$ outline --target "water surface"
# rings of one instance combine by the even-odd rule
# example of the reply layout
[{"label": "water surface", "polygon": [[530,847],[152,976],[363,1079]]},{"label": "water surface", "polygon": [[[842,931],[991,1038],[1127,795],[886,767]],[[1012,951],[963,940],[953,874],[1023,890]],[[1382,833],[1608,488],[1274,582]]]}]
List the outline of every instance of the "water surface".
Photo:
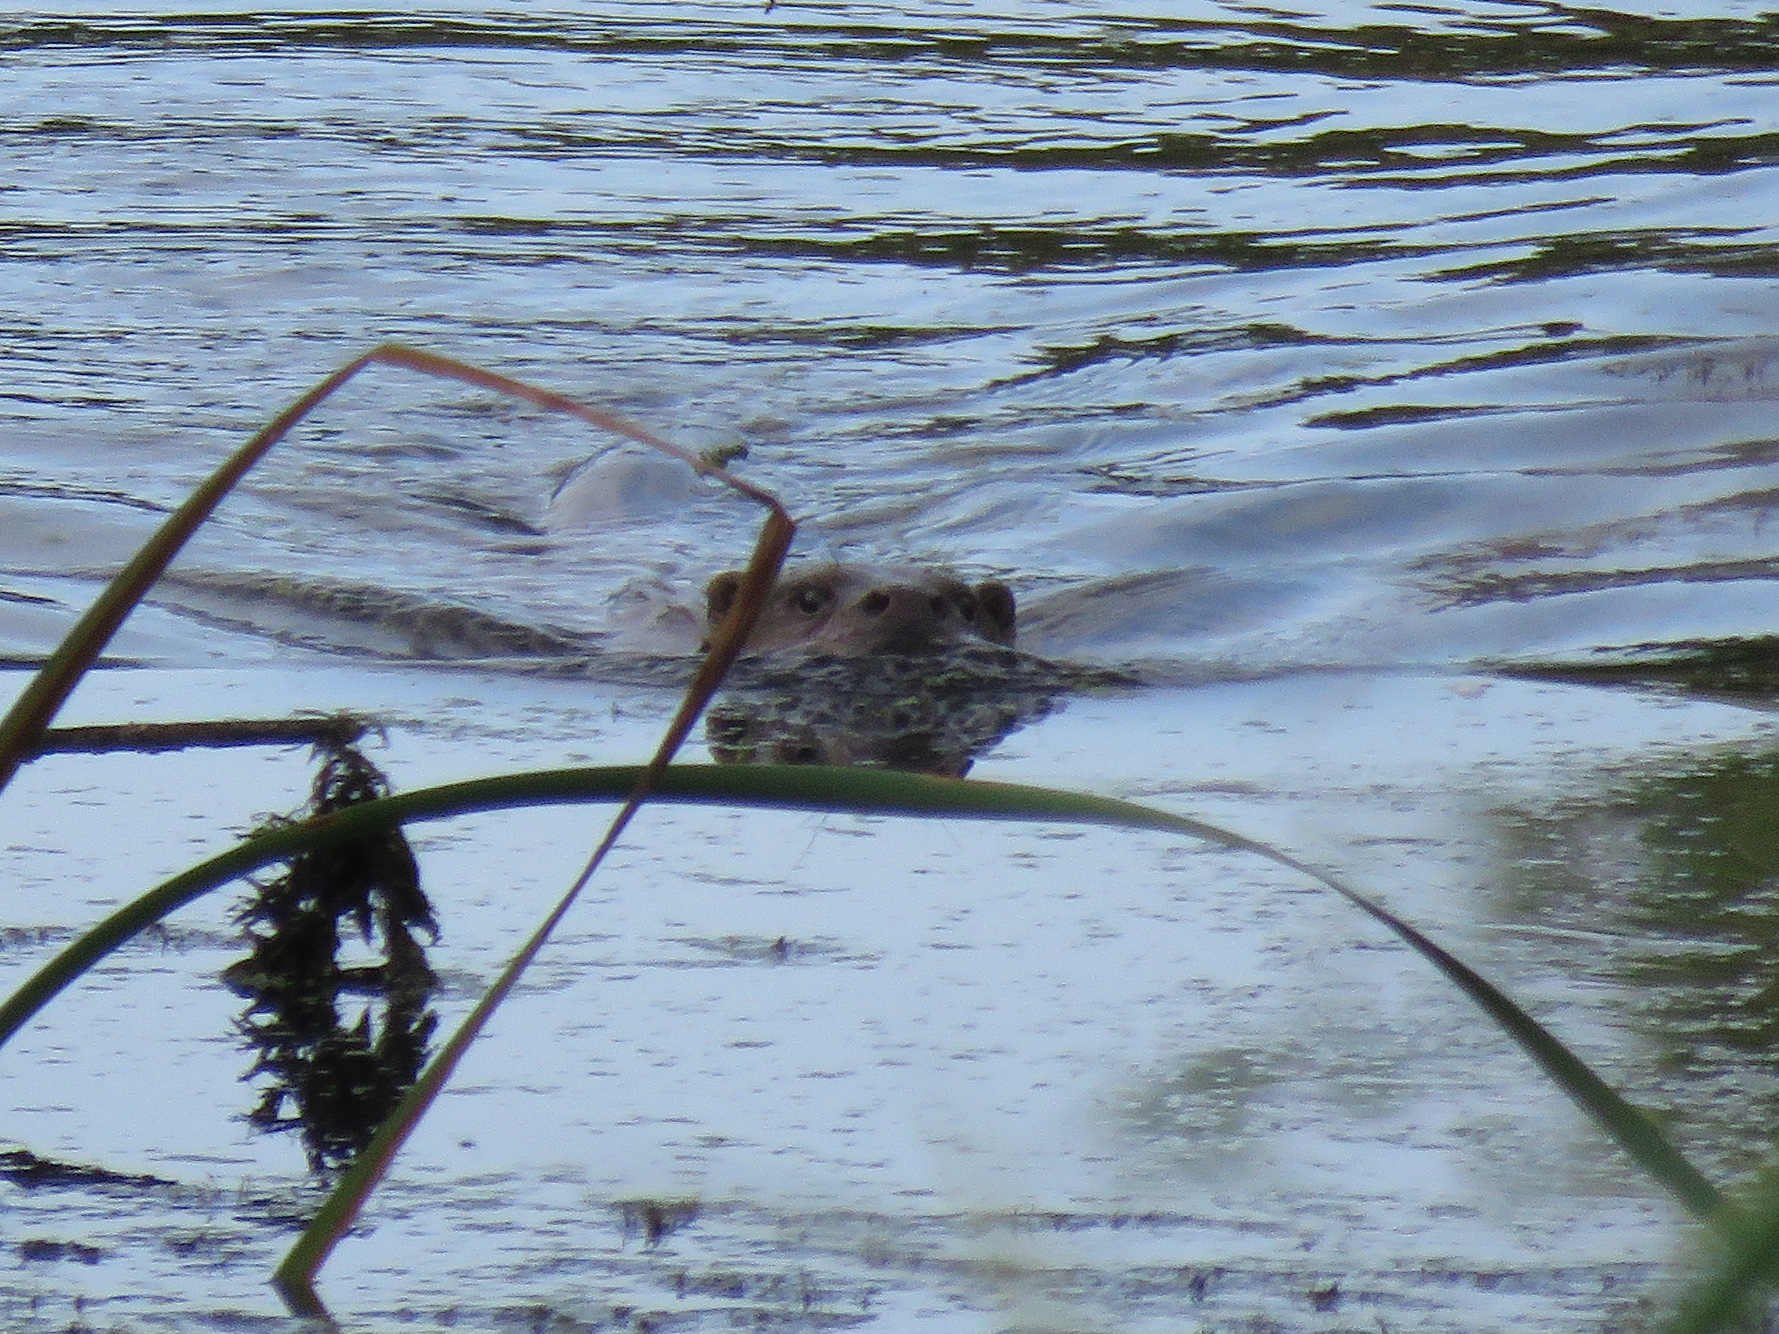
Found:
[{"label": "water surface", "polygon": [[[805,517],[808,555],[927,556],[1015,584],[1035,648],[1194,686],[1078,702],[1009,739],[978,771],[1158,799],[1323,860],[1469,948],[1637,1096],[1688,1111],[1689,1147],[1725,1174],[1749,1168],[1746,1127],[1769,1119],[1763,881],[1711,880],[1713,928],[1678,925],[1676,899],[1701,892],[1683,811],[1759,809],[1771,735],[1763,712],[1702,698],[1457,675],[1474,664],[1772,633],[1775,22],[1755,7],[1101,5],[1003,2],[926,7],[636,4],[514,12],[444,5],[416,14],[55,5],[1,22],[0,652],[21,663],[44,654],[97,585],[215,461],[321,374],[389,338],[457,355],[629,413],[691,448],[747,444],[745,468]],[[1621,1320],[1658,1300],[1673,1219],[1463,1007],[1336,904],[1226,855],[975,831],[905,836],[863,821],[769,825],[673,814],[583,915],[388,1189],[371,1235],[342,1249],[330,1295],[366,1326],[905,1325],[912,1328],[1577,1328]],[[10,1050],[11,1134],[36,1153],[155,1176],[165,1187],[16,1195],[6,1240],[26,1259],[8,1316],[65,1326],[77,1301],[119,1328],[274,1321],[260,1278],[309,1200],[300,1152],[232,1121],[251,1101],[217,973],[235,949],[220,901],[159,953],[133,953]],[[747,549],[744,520],[555,538],[540,531],[555,480],[608,441],[481,392],[374,369],[280,448],[183,558],[187,576],[325,579],[474,607],[526,628],[597,629],[614,585],[642,573],[688,592]],[[645,750],[667,700],[594,682],[362,665],[363,630],[266,604],[227,616],[171,590],[116,646],[142,669],[109,673],[74,706],[85,718],[349,706],[388,712],[398,782]],[[261,760],[39,764],[6,799],[14,968],[304,786],[297,756]],[[456,1015],[586,847],[581,820],[430,833],[429,873],[477,886],[447,922],[447,1009]],[[651,1245],[624,1200],[698,1199],[699,1218]],[[1749,957],[1729,979],[1673,958]],[[104,839],[69,824],[86,808],[109,811]]]}]

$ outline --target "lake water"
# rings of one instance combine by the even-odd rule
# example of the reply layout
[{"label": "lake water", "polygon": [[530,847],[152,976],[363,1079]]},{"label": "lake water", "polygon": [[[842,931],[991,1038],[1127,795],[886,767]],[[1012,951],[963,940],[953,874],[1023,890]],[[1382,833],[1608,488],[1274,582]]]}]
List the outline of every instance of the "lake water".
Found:
[{"label": "lake water", "polygon": [[[1772,635],[1779,367],[1779,34],[1756,6],[1570,10],[1554,4],[1258,6],[997,2],[914,6],[641,4],[400,14],[58,5],[0,19],[0,657],[40,659],[110,571],[215,462],[320,375],[386,339],[452,354],[618,410],[693,449],[747,445],[743,468],[804,517],[807,555],[932,557],[1015,586],[1034,650],[1138,669],[1146,689],[1071,700],[979,761],[975,773],[1135,797],[1207,817],[1330,866],[1465,951],[1637,1099],[1671,1111],[1687,1149],[1727,1181],[1756,1164],[1775,1099],[1768,697],[1504,679],[1477,666]],[[322,1280],[347,1327],[1056,1329],[1569,1330],[1657,1311],[1686,1240],[1674,1214],[1455,996],[1342,904],[1252,858],[1103,833],[652,811],[420,1133]],[[554,483],[607,440],[463,386],[374,367],[274,453],[185,554],[179,583],[133,621],[69,710],[83,722],[351,707],[386,718],[396,784],[647,754],[672,696],[636,686],[404,662],[353,624],[203,592],[242,577],[331,581],[567,632],[597,631],[614,586],[644,576],[685,592],[746,553],[748,516],[549,537],[540,528]],[[315,1197],[295,1138],[253,1132],[237,998],[215,976],[240,950],[222,897],[115,960],[0,1054],[7,1137],[33,1154],[155,1180],[31,1188],[8,1176],[0,1307],[16,1328],[280,1328],[265,1276]],[[19,979],[71,933],[305,792],[304,756],[41,760],[0,801],[5,980]],[[443,925],[441,1013],[451,1023],[577,868],[597,821],[561,811],[429,827],[420,845]],[[698,1202],[695,1215],[651,1238],[636,1201]]]}]

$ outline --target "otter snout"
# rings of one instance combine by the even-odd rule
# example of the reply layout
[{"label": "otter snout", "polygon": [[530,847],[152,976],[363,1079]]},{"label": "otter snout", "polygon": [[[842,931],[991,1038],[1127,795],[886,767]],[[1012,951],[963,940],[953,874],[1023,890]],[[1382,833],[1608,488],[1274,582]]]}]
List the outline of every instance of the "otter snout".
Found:
[{"label": "otter snout", "polygon": [[[951,575],[929,570],[891,572],[863,565],[836,565],[788,571],[774,587],[748,642],[748,652],[767,653],[788,650],[849,656],[925,653],[972,640],[1012,646],[1015,634],[1014,595],[1005,584],[991,580],[971,586]],[[712,629],[729,612],[740,587],[740,574],[730,572],[716,576],[707,587],[707,618]]]},{"label": "otter snout", "polygon": [[968,632],[969,624],[951,598],[933,591],[905,585],[879,585],[866,592],[855,601],[847,614],[854,619],[860,633],[873,641],[871,645],[854,651],[916,652],[952,642]]}]

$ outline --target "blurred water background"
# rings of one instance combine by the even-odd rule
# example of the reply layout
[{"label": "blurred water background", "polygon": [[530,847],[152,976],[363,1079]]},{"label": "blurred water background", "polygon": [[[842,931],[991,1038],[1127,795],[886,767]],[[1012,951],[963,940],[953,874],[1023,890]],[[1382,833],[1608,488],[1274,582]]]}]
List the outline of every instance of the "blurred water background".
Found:
[{"label": "blurred water background", "polygon": [[[1032,612],[1030,646],[1199,685],[1076,704],[1017,737],[980,772],[1165,797],[1310,850],[1468,938],[1651,1100],[1685,1105],[1710,1160],[1740,1171],[1779,1082],[1770,1018],[1768,845],[1722,817],[1766,801],[1772,738],[1761,703],[1452,677],[1480,659],[1586,660],[1597,649],[1745,640],[1773,633],[1779,19],[1751,5],[1093,3],[434,5],[414,12],[55,5],[0,17],[0,654],[39,659],[114,566],[220,457],[321,374],[386,339],[454,354],[627,413],[688,447],[749,446],[744,468],[806,517],[808,555],[918,556],[1009,579]],[[1181,891],[1157,909],[1116,860],[1086,871],[1055,840],[1003,853],[1051,888],[963,909],[920,870],[895,906],[848,899],[856,866],[800,832],[777,872],[676,868],[654,895],[712,894],[685,922],[630,921],[614,889],[556,983],[594,989],[561,1038],[502,1057],[460,1122],[557,1124],[555,1103],[512,1097],[540,1060],[614,1062],[596,1097],[557,1070],[556,1099],[588,1120],[539,1174],[521,1135],[490,1168],[441,1130],[346,1299],[369,1322],[552,1328],[718,1328],[737,1318],[801,1328],[1580,1328],[1649,1308],[1670,1246],[1667,1209],[1611,1170],[1554,1099],[1412,965],[1383,964],[1367,927],[1224,858],[1126,854],[1194,877],[1242,925],[1185,950],[1212,908]],[[554,484],[605,440],[489,395],[377,368],[291,437],[189,550],[188,576],[324,579],[474,607],[520,626],[596,629],[611,589],[638,574],[687,590],[746,551],[745,521],[587,535],[541,531]],[[269,1328],[258,1275],[300,1197],[301,1162],[217,1118],[141,1128],[119,1110],[164,1098],[165,1052],[138,1052],[140,1089],[112,1070],[141,1034],[67,1048],[76,1020],[3,1054],[20,1142],[75,1160],[123,1161],[173,1183],[155,1199],[19,1196],[9,1317],[138,1330],[170,1320]],[[391,743],[402,780],[645,748],[659,700],[590,684],[358,671],[361,631],[267,607],[206,605],[189,587],[131,623],[91,715],[385,706],[420,739]],[[131,763],[76,775],[54,761],[9,795],[15,970],[140,880],[195,856],[187,834],[134,832],[68,896],[64,809],[145,787],[132,831],[167,802],[236,793],[240,775],[169,780]],[[860,1025],[816,1039],[733,1037],[734,1070],[661,1054],[712,1024],[703,963],[765,988],[773,939],[797,935],[862,989],[840,1007]],[[225,996],[196,1004],[154,993],[226,1105],[235,1066]],[[193,993],[229,952],[223,908],[174,964],[127,960],[110,986]],[[654,1245],[622,1227],[624,1192],[698,1196],[704,1220]],[[799,1097],[836,1070],[837,1105],[814,1114],[744,1060],[764,1040],[809,1053]],[[961,1062],[984,1062],[983,1106],[1047,1104],[970,1148],[971,1096],[929,1090]],[[475,916],[450,927],[466,990],[505,947]],[[956,1050],[901,1013],[910,994],[954,997]],[[813,1025],[839,985],[818,968],[781,1000]],[[624,977],[651,994],[589,1036]],[[1070,1119],[1085,1104],[1119,1127],[1110,1150]],[[1330,1018],[1330,1000],[1360,989],[1384,1009]],[[852,1149],[817,1147],[847,1117],[866,1118]],[[489,1250],[450,1241],[456,1220],[480,1217]],[[1298,897],[1257,916],[1248,879]],[[802,894],[829,907],[789,922],[772,906]],[[945,847],[973,868],[986,854],[972,832]]]}]

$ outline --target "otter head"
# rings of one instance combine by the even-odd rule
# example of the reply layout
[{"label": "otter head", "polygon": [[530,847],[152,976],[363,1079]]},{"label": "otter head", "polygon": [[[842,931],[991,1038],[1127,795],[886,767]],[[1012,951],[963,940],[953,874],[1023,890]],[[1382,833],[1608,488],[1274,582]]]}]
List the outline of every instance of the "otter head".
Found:
[{"label": "otter head", "polygon": [[[837,564],[785,571],[774,586],[744,651],[756,654],[788,652],[842,656],[928,652],[958,643],[982,642],[1011,647],[1015,637],[1014,593],[1000,581],[984,581],[972,586],[951,575],[931,570]],[[731,570],[713,577],[706,589],[707,632],[716,627],[732,608],[743,576]]]}]

